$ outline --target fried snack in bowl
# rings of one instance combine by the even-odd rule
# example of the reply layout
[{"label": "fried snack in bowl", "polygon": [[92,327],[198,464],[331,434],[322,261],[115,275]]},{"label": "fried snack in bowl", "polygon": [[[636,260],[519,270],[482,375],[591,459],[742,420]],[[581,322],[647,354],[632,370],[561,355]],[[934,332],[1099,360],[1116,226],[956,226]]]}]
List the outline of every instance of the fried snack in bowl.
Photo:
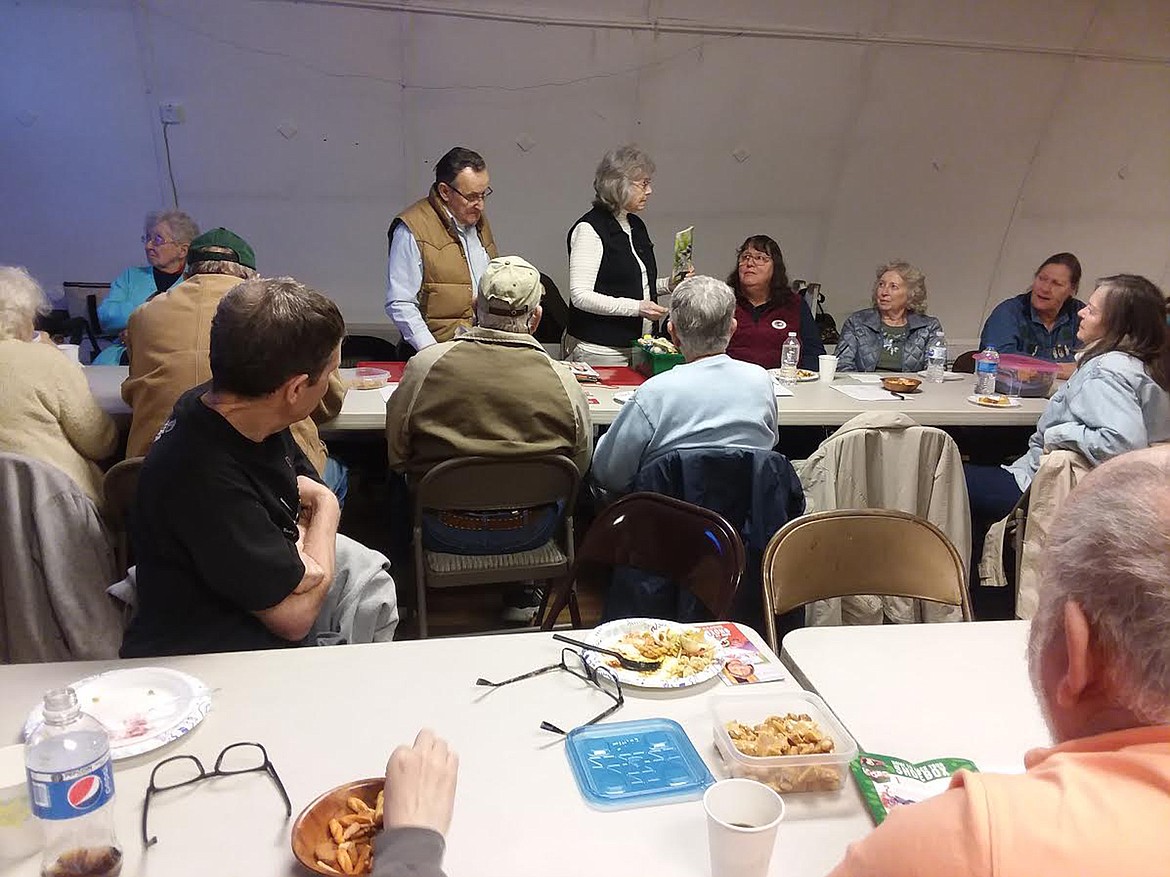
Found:
[{"label": "fried snack in bowl", "polygon": [[882,387],[889,391],[901,393],[912,393],[917,391],[922,382],[918,378],[904,377],[886,377],[882,378],[881,383]]},{"label": "fried snack in bowl", "polygon": [[[826,735],[809,715],[788,713],[783,716],[770,716],[758,725],[750,726],[734,721],[727,723],[727,732],[737,750],[745,756],[768,759],[783,756],[802,756],[832,753],[835,747],[832,739]],[[844,777],[841,771],[823,765],[753,768],[746,775],[770,786],[778,792],[833,791],[841,788]]]},{"label": "fried snack in bowl", "polygon": [[291,836],[292,850],[298,861],[311,872],[324,875],[352,875],[373,873],[373,838],[382,828],[384,777],[359,780],[339,786],[321,795],[304,809],[294,823]]}]

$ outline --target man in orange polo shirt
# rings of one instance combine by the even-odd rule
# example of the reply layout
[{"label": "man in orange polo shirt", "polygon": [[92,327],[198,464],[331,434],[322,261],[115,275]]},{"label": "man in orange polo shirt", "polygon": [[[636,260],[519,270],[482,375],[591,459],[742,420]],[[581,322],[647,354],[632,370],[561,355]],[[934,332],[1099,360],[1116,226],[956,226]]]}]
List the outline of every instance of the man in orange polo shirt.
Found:
[{"label": "man in orange polo shirt", "polygon": [[1166,856],[1170,808],[1170,449],[1160,447],[1119,456],[1090,473],[1067,499],[1048,538],[1039,608],[1032,622],[1029,651],[1030,675],[1056,746],[1026,754],[1026,774],[1013,776],[959,772],[947,792],[926,802],[896,809],[876,831],[852,847],[830,877],[965,877],[977,875],[1049,877],[1148,876],[1170,874]]}]

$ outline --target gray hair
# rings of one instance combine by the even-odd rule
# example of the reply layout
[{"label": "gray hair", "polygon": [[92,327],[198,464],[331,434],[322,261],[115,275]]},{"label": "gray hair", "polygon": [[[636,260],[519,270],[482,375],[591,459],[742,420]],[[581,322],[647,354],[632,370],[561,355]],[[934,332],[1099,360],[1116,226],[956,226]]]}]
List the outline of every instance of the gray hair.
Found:
[{"label": "gray hair", "polygon": [[159,225],[165,225],[171,232],[178,243],[188,244],[200,235],[200,229],[196,222],[185,212],[175,209],[169,209],[161,211],[153,211],[147,214],[144,221],[144,233],[149,234],[153,228]]},{"label": "gray hair", "polygon": [[50,310],[50,305],[39,283],[22,267],[0,266],[0,340],[21,339],[28,328],[33,325],[38,315],[47,314]]},{"label": "gray hair", "polygon": [[490,313],[487,299],[477,294],[476,305],[476,324],[483,328],[519,334],[532,334],[531,322],[538,303],[525,313],[517,316],[510,316]]},{"label": "gray hair", "polygon": [[877,288],[882,276],[889,271],[897,273],[902,279],[907,289],[907,311],[919,314],[925,314],[927,306],[927,293],[924,273],[910,263],[899,259],[890,261],[882,265],[877,269],[871,297],[872,305],[876,308],[877,300]]},{"label": "gray hair", "polygon": [[695,275],[679,283],[671,296],[670,309],[670,322],[673,326],[683,355],[689,360],[700,356],[723,353],[730,341],[736,298],[727,284],[711,276]]},{"label": "gray hair", "polygon": [[625,209],[631,198],[632,180],[652,177],[656,168],[650,157],[636,145],[630,144],[606,152],[595,170],[594,189],[596,194],[595,203],[608,209],[616,215]]},{"label": "gray hair", "polygon": [[1103,653],[1105,671],[1119,707],[1127,709],[1141,722],[1159,724],[1170,721],[1170,552],[1170,448],[1160,447],[1126,454],[1089,473],[1062,506],[1045,543],[1039,604],[1030,632],[1029,663],[1034,686],[1038,684],[1041,656],[1053,639],[1064,634],[1064,605],[1071,601],[1081,608]]},{"label": "gray hair", "polygon": [[231,276],[245,281],[259,276],[256,270],[236,262],[225,260],[212,260],[208,261],[199,261],[187,264],[186,277],[202,274],[217,274]]}]

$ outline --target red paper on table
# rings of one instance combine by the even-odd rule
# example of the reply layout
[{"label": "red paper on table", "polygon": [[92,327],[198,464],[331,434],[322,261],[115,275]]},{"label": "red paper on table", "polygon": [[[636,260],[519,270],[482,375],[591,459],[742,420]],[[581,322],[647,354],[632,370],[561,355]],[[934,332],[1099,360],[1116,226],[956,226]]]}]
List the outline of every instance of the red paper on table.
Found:
[{"label": "red paper on table", "polygon": [[358,363],[358,367],[371,367],[381,369],[390,373],[390,382],[399,382],[402,377],[406,364],[405,362],[390,362],[364,361]]},{"label": "red paper on table", "polygon": [[629,366],[594,366],[601,378],[601,382],[609,385],[628,386],[635,387],[645,383],[646,377]]}]

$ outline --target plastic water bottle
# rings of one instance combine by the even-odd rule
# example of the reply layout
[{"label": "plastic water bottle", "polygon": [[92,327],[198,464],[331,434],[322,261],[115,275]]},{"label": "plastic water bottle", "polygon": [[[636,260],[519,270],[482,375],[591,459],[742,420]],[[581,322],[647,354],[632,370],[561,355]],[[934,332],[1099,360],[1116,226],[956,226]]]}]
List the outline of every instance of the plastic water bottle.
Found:
[{"label": "plastic water bottle", "polygon": [[926,380],[936,383],[943,383],[945,374],[947,355],[947,349],[944,331],[938,330],[927,351]]},{"label": "plastic water bottle", "polygon": [[108,737],[100,723],[80,710],[76,694],[72,688],[48,691],[44,696],[43,715],[46,722],[27,739],[25,758],[32,811],[42,825],[45,841],[41,872],[42,877],[115,877],[121,873],[122,853],[115,835],[113,805],[114,787]]},{"label": "plastic water bottle", "polygon": [[789,332],[787,338],[784,342],[781,351],[781,365],[780,374],[781,382],[786,385],[792,385],[797,382],[801,348],[800,342],[795,332]]},{"label": "plastic water bottle", "polygon": [[998,368],[999,355],[995,348],[989,345],[986,349],[976,356],[976,370],[975,393],[981,395],[995,394],[996,390],[996,380]]}]

